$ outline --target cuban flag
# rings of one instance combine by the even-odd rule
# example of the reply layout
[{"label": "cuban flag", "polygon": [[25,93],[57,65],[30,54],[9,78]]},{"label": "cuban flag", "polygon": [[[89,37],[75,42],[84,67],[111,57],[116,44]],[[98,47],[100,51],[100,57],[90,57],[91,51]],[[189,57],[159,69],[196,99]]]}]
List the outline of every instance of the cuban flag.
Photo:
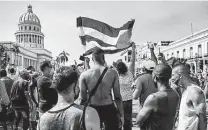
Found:
[{"label": "cuban flag", "polygon": [[133,20],[129,21],[119,28],[116,28],[109,25],[103,22],[95,20],[90,18],[82,17],[78,17],[77,20],[77,27],[80,28],[80,37],[82,45],[85,46],[86,53],[85,51],[84,55],[88,55],[91,54],[94,48],[97,47],[102,48],[100,49],[104,50],[105,54],[111,54],[119,52],[124,50],[127,49],[132,46],[131,38],[133,25],[134,25],[135,20]]}]

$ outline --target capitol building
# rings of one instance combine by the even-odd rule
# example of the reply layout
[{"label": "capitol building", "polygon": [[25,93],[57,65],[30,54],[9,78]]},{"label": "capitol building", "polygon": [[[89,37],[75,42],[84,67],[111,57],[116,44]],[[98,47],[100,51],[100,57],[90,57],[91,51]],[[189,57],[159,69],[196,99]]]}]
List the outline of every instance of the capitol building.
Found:
[{"label": "capitol building", "polygon": [[9,62],[10,64],[14,64],[18,66],[21,66],[25,68],[29,66],[33,66],[38,70],[39,70],[39,66],[42,61],[47,60],[52,60],[52,53],[46,49],[44,47],[44,35],[41,30],[41,23],[38,17],[33,12],[32,7],[30,4],[27,8],[27,12],[20,16],[18,25],[18,29],[15,33],[16,42],[4,41],[0,42],[0,44],[1,44],[9,49],[9,50],[15,45],[19,46],[20,53],[19,51],[18,55],[11,51],[8,51],[7,54],[8,55],[10,59]]}]

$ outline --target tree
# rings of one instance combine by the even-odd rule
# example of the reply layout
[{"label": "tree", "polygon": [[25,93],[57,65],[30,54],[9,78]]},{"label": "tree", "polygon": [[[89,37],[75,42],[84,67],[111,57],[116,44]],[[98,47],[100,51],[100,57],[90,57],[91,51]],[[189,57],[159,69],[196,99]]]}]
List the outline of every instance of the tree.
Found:
[{"label": "tree", "polygon": [[[15,59],[17,57],[20,52],[19,46],[17,44],[13,44],[13,48],[12,46],[11,51],[13,51],[15,54]],[[18,61],[17,64],[18,66]]]},{"label": "tree", "polygon": [[55,63],[55,67],[57,64],[58,69],[60,65],[60,57],[58,56],[56,56]]},{"label": "tree", "polygon": [[68,53],[64,51],[60,53],[58,57],[60,58],[60,63],[64,63],[64,66],[65,64],[68,60],[69,53]]},{"label": "tree", "polygon": [[9,61],[9,57],[6,52],[7,51],[9,51],[9,49],[2,44],[0,44],[0,66],[1,68],[5,68],[7,64],[8,59]]}]

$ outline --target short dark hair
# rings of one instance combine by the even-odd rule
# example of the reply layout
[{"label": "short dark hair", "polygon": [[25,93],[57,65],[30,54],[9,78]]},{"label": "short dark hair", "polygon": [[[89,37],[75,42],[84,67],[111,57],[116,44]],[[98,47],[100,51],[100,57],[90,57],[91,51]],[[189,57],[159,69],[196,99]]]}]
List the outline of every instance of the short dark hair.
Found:
[{"label": "short dark hair", "polygon": [[15,69],[13,68],[12,68],[8,71],[13,74],[14,72],[15,74]]},{"label": "short dark hair", "polygon": [[105,60],[104,55],[104,51],[101,49],[97,47],[93,50],[92,55],[92,56],[96,62],[97,61],[99,64],[103,65],[101,64],[104,64],[104,58]]},{"label": "short dark hair", "polygon": [[36,69],[32,66],[28,66],[27,69],[28,70],[34,70]]},{"label": "short dark hair", "polygon": [[40,70],[43,72],[44,71],[46,67],[51,67],[51,62],[47,60],[46,60],[42,62],[41,61]]},{"label": "short dark hair", "polygon": [[69,85],[71,85],[76,82],[78,81],[79,75],[78,71],[77,70],[74,66],[72,66],[66,67],[68,66],[64,66],[62,67],[57,70],[55,76],[54,74],[54,78],[53,82],[52,87],[56,89],[57,92],[61,92],[65,90],[71,86]]},{"label": "short dark hair", "polygon": [[128,69],[125,63],[123,62],[119,62],[116,67],[119,74],[125,74],[128,70]]},{"label": "short dark hair", "polygon": [[7,73],[5,69],[1,69],[0,72],[0,76],[2,77],[6,77],[7,75]]},{"label": "short dark hair", "polygon": [[172,73],[172,69],[169,65],[165,63],[163,63],[156,65],[156,67],[154,69],[153,73],[156,77],[156,79],[162,82],[169,82],[169,80],[171,77]]}]

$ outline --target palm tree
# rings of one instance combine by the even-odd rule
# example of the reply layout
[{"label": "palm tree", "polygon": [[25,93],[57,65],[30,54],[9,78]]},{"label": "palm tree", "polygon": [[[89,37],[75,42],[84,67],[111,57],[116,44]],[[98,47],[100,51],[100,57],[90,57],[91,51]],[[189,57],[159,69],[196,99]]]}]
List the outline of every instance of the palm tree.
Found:
[{"label": "palm tree", "polygon": [[[17,44],[13,44],[13,48],[11,48],[11,51],[13,51],[15,53],[15,57],[18,57],[18,55],[20,52],[19,46]],[[18,62],[17,62],[17,65],[18,65]],[[17,60],[17,61],[19,61]]]},{"label": "palm tree", "polygon": [[68,60],[69,53],[68,53],[64,51],[60,53],[58,57],[60,58],[60,63],[64,63],[64,66],[65,64]]},{"label": "palm tree", "polygon": [[60,61],[60,57],[58,56],[56,56],[55,63],[58,67],[59,69]]}]

